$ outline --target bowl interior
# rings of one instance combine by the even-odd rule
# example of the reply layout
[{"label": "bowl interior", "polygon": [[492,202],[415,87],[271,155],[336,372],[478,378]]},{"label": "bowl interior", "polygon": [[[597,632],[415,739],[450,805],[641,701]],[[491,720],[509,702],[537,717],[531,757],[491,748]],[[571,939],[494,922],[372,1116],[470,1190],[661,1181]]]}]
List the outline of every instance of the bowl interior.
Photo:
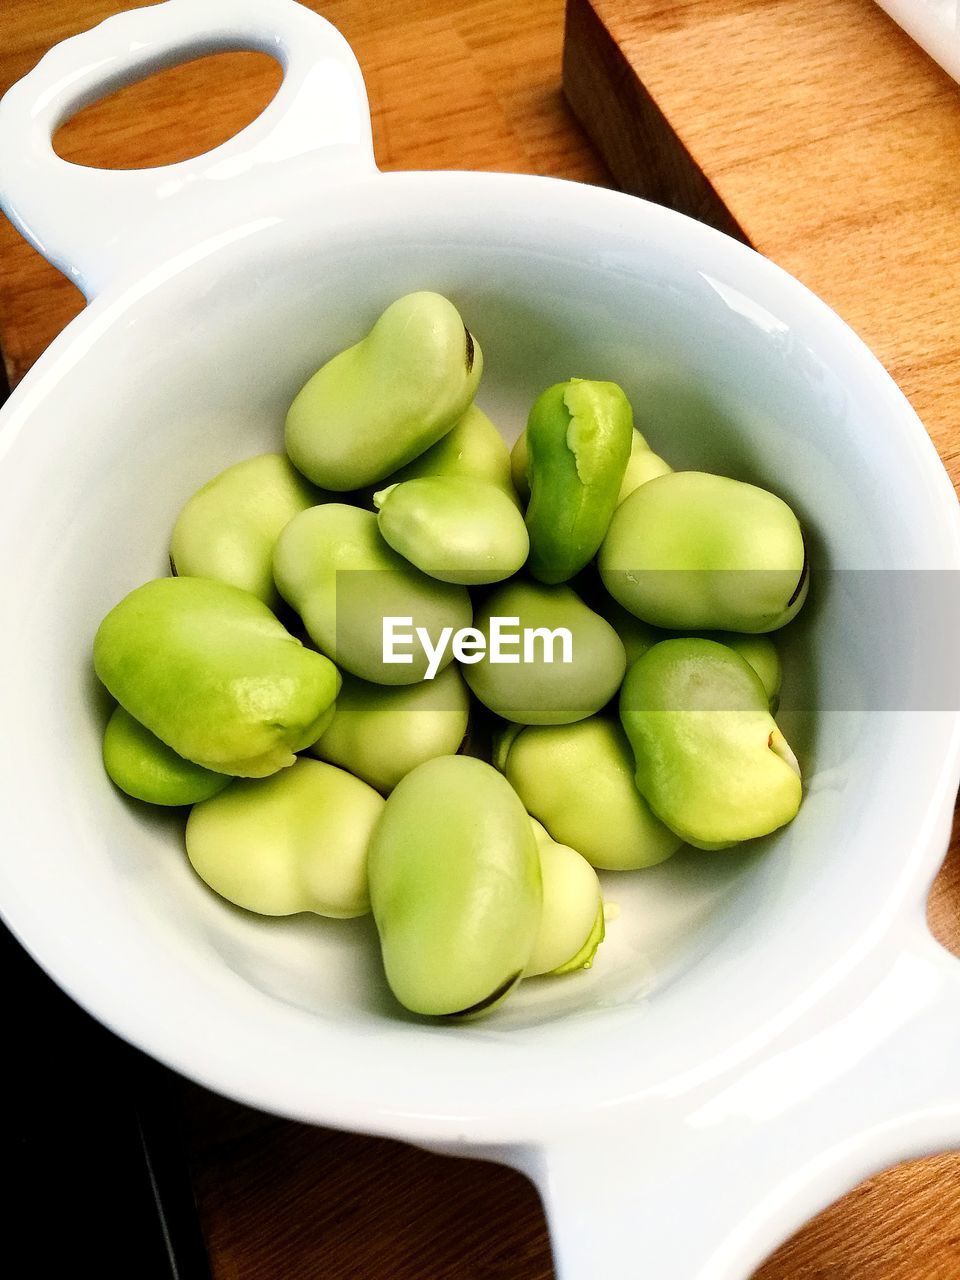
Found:
[{"label": "bowl interior", "polygon": [[[922,675],[936,656],[918,654],[909,617],[912,597],[958,563],[952,494],[926,438],[899,395],[851,334],[798,286],[738,245],[639,201],[544,181],[463,175],[399,175],[345,189],[309,212],[268,218],[97,303],[49,355],[8,407],[0,485],[0,533],[11,554],[2,653],[11,684],[5,710],[1,908],[36,955],[102,1018],[182,1069],[275,1109],[325,1117],[347,1096],[389,1109],[492,1110],[506,1063],[514,1074],[517,1108],[546,1098],[541,1054],[552,1053],[561,1082],[591,1071],[599,1089],[622,1082],[624,1066],[609,1053],[628,1025],[644,1046],[631,1078],[661,1078],[754,1026],[807,983],[902,893],[908,872],[922,893],[917,836],[942,773],[956,702]],[[400,1013],[385,990],[371,921],[262,920],[222,903],[193,876],[182,849],[183,815],[154,813],[114,792],[101,772],[99,741],[107,704],[90,670],[90,642],[102,614],[138,583],[166,572],[169,530],[182,501],[219,469],[252,453],[281,448],[284,411],[305,378],[329,355],[361,336],[388,301],[413,288],[435,288],[454,299],[484,349],[486,371],[478,400],[512,441],[539,389],[571,375],[618,380],[629,393],[640,428],[673,466],[713,470],[769,486],[795,506],[809,534],[814,583],[802,620],[783,637],[787,679],[780,720],[801,758],[808,790],[799,818],[780,835],[728,853],[684,852],[654,871],[605,876],[605,892],[621,909],[589,974],[528,983],[488,1022],[455,1030],[418,1025]],[[423,1044],[452,1078],[423,1084]]]}]

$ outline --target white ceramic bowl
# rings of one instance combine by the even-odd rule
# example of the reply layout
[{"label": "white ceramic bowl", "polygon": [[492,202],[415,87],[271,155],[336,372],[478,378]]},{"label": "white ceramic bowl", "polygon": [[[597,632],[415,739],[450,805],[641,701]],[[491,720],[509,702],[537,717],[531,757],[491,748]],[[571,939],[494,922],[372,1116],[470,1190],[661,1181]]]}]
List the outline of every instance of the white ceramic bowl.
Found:
[{"label": "white ceramic bowl", "polygon": [[[4,207],[37,247],[81,284],[91,303],[40,360],[0,414],[0,538],[6,566],[0,660],[5,682],[0,767],[0,906],[10,926],[55,980],[109,1027],[188,1076],[272,1112],[514,1163],[536,1179],[548,1209],[560,1276],[572,1280],[645,1274],[660,1280],[740,1279],[808,1215],[879,1165],[960,1142],[960,966],[928,937],[923,900],[947,846],[960,740],[955,693],[923,701],[899,692],[930,664],[922,639],[931,630],[905,610],[890,583],[953,577],[960,563],[956,498],[920,422],[878,363],[831,311],[780,270],[733,240],[666,210],[613,192],[535,177],[464,173],[377,173],[361,76],[346,44],[328,24],[288,0],[171,0],[117,17],[53,50],[0,104],[0,183]],[[797,821],[761,849],[680,856],[656,870],[609,880],[607,893],[623,907],[591,974],[525,986],[497,1016],[471,1027],[440,1028],[401,1017],[385,993],[368,922],[257,919],[225,906],[195,879],[182,852],[180,822],[125,802],[105,781],[98,756],[103,707],[89,664],[98,619],[135,584],[164,572],[171,519],[185,497],[224,464],[279,444],[285,406],[326,355],[361,335],[388,300],[424,286],[452,295],[484,347],[487,371],[480,401],[513,435],[540,387],[573,374],[621,381],[657,447],[672,460],[763,480],[794,503],[813,535],[814,596],[792,638],[785,720],[804,761],[809,792]],[[256,123],[215,152],[171,168],[107,174],[67,165],[50,150],[52,129],[80,103],[185,56],[240,46],[273,51],[288,69],[281,92]]]}]

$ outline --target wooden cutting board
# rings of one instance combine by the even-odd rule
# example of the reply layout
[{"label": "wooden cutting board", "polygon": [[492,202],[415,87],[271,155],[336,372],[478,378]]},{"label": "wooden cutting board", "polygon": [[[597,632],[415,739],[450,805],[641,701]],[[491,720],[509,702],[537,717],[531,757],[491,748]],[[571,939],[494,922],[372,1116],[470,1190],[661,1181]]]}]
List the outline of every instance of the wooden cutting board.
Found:
[{"label": "wooden cutting board", "polygon": [[[582,0],[572,2],[564,84],[598,147],[593,150],[563,104],[559,87],[564,18],[560,0],[395,0],[387,6],[355,0],[313,1],[352,42],[367,79],[380,167],[513,169],[604,183],[611,179],[748,236],[829,299],[867,338],[909,392],[950,466],[956,468],[960,433],[949,420],[957,379],[958,280],[940,278],[957,253],[957,235],[931,241],[935,205],[949,198],[948,152],[935,156],[935,130],[917,156],[916,110],[949,133],[943,106],[956,94],[866,0],[770,0],[629,0],[591,10]],[[183,1084],[183,1130],[215,1280],[545,1280],[553,1274],[543,1217],[534,1189],[516,1173],[476,1162],[448,1160],[398,1144],[281,1122]],[[757,1275],[761,1280],[956,1280],[960,1273],[960,1157],[940,1157],[902,1167],[866,1183],[799,1233]],[[255,116],[278,85],[277,69],[262,56],[236,54],[173,70],[82,113],[61,132],[61,152],[80,163],[134,166],[172,161],[217,144]],[[74,289],[0,223],[0,345],[14,383],[82,304]],[[52,43],[126,6],[111,0],[5,0],[0,11],[0,91],[25,72]],[[960,952],[960,842],[956,841],[930,905],[937,935]],[[898,78],[852,58],[864,40],[886,51]],[[836,138],[863,108],[863,134],[852,130],[847,164]],[[655,105],[628,61],[636,55],[647,59]],[[798,47],[819,40],[817,58],[799,71]],[[679,123],[681,99],[686,106],[680,147],[662,117]],[[936,185],[912,187],[914,167]]]},{"label": "wooden cutting board", "polygon": [[960,476],[960,88],[870,0],[614,0],[569,0],[563,83],[568,100],[619,185],[740,234],[824,298],[861,335],[897,380],[925,423],[956,483]]}]

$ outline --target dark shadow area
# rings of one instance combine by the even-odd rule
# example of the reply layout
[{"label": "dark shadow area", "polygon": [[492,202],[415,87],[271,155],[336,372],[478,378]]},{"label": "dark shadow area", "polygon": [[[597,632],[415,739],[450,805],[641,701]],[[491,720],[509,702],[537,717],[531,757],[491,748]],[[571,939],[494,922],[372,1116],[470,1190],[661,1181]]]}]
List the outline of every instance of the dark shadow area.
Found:
[{"label": "dark shadow area", "polygon": [[[103,1280],[209,1280],[210,1273],[184,1153],[178,1077],[124,1043],[89,1016],[51,981],[8,930],[0,923],[0,970],[7,999],[1,1079],[8,1102],[0,1152],[7,1189],[4,1210],[5,1247],[9,1256],[31,1259],[30,1274],[47,1277],[87,1271]],[[8,391],[0,360],[0,404]]]},{"label": "dark shadow area", "polygon": [[7,1250],[17,1257],[33,1259],[32,1273],[46,1277],[88,1269],[101,1280],[208,1280],[209,1271],[182,1145],[178,1078],[105,1030],[54,985],[7,930],[0,925],[0,953],[8,1004],[3,1077],[9,1106],[1,1151],[6,1170],[5,1234]]}]

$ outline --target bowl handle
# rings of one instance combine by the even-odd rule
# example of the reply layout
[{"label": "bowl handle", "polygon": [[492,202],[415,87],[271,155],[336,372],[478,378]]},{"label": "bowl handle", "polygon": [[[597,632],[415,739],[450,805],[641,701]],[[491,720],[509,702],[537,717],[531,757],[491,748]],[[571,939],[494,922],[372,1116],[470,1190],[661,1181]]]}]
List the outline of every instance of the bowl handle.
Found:
[{"label": "bowl handle", "polygon": [[[162,3],[121,13],[51,49],[0,101],[0,205],[24,236],[90,298],[126,266],[140,267],[217,229],[217,212],[246,207],[237,191],[254,170],[259,188],[273,186],[279,166],[294,166],[309,156],[314,186],[318,163],[332,171],[348,168],[374,169],[369,108],[360,69],[348,43],[331,24],[293,0],[168,0]],[[150,169],[109,171],[81,167],[59,158],[51,145],[55,130],[81,107],[165,67],[213,52],[260,50],[276,57],[285,72],[280,90],[256,120],[221,146],[184,162]]]},{"label": "bowl handle", "polygon": [[960,1146],[960,964],[924,931],[923,936],[892,956],[853,1007],[828,1024],[769,1048],[750,1068],[726,1073],[724,1085],[680,1081],[654,1098],[637,1099],[608,1117],[598,1114],[587,1131],[573,1132],[512,1161],[533,1177],[541,1190],[550,1226],[558,1280],[595,1280],[647,1276],[662,1280],[745,1280],[772,1250],[815,1213],[865,1177],[900,1160]]}]

